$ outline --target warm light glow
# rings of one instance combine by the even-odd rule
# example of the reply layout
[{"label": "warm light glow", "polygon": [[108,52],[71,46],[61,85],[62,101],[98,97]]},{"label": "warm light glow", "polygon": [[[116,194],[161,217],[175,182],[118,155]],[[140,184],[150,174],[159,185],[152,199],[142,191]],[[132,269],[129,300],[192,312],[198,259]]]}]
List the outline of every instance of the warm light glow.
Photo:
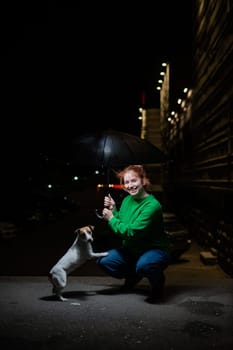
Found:
[{"label": "warm light glow", "polygon": [[102,188],[106,187],[116,189],[123,189],[124,187],[124,185],[122,184],[107,184],[109,185],[105,184],[97,184],[97,188]]},{"label": "warm light glow", "polygon": [[189,90],[187,96],[189,99],[192,95],[192,90]]},{"label": "warm light glow", "polygon": [[183,109],[185,106],[185,101],[182,101],[181,106]]}]

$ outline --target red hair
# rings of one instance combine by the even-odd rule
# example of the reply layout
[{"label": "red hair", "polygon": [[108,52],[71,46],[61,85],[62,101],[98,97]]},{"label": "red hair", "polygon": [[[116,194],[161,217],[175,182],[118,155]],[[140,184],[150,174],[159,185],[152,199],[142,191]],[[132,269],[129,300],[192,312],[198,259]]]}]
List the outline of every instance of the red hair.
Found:
[{"label": "red hair", "polygon": [[116,173],[116,175],[120,180],[121,183],[124,182],[124,177],[127,172],[132,171],[139,177],[141,178],[143,186],[145,187],[149,185],[150,185],[150,181],[146,174],[146,172],[142,165],[130,165],[128,166],[122,170]]}]

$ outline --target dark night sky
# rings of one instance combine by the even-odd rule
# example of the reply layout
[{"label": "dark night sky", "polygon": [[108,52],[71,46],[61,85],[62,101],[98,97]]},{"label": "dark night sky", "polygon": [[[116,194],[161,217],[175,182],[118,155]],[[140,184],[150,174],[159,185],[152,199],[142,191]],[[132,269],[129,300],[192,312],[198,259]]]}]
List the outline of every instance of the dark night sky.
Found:
[{"label": "dark night sky", "polygon": [[150,107],[158,107],[158,94],[155,89],[161,62],[167,60],[178,66],[184,67],[184,62],[190,62],[191,53],[191,1],[164,1],[158,2],[149,1],[135,2],[129,5],[124,1],[113,2],[100,1],[96,2],[80,1],[17,2],[4,5],[1,12],[1,49],[2,70],[1,84],[3,89],[1,111],[4,134],[4,150],[12,153],[29,153],[41,150],[45,151],[60,152],[72,138],[87,130],[110,127],[135,134],[139,134],[138,109],[141,104],[141,92],[146,91],[146,101]]}]

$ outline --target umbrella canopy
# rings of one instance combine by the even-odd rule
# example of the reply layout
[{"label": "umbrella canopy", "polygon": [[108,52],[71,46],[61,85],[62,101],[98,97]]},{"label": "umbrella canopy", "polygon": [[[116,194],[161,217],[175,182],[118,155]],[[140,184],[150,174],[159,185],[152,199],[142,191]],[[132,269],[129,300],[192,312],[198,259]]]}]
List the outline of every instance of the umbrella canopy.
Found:
[{"label": "umbrella canopy", "polygon": [[[110,129],[111,130],[106,130],[89,133],[87,133],[73,140],[73,149],[72,160],[73,164],[84,167],[99,168],[105,169],[107,173],[107,186],[109,185],[110,169],[118,168],[127,166],[131,164],[149,164],[160,163],[166,160],[165,154],[158,148],[148,141],[134,135]],[[95,211],[98,218],[103,219],[102,215],[99,214],[97,208]]]},{"label": "umbrella canopy", "polygon": [[110,129],[102,131],[87,133],[73,140],[73,161],[78,165],[83,166],[109,169],[110,168],[117,168],[129,165],[130,164],[139,164],[160,163],[166,160],[165,154],[158,148],[148,141],[134,135]]}]

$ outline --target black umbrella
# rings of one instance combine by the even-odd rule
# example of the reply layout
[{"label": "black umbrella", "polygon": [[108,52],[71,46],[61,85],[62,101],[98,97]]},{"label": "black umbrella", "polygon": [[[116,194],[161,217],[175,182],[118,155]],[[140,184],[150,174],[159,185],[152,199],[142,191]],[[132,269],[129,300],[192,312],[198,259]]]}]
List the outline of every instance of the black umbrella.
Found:
[{"label": "black umbrella", "polygon": [[139,164],[160,163],[166,160],[165,154],[157,147],[148,141],[134,135],[110,129],[110,130],[99,131],[85,134],[73,140],[73,162],[81,166],[110,169],[111,168],[118,168],[126,166],[130,164]]},{"label": "black umbrella", "polygon": [[[107,174],[107,188],[109,184],[110,170],[116,168],[124,167],[131,164],[151,164],[160,163],[166,160],[165,154],[158,148],[148,141],[134,135],[110,129],[110,130],[99,131],[85,134],[73,140],[73,148],[72,161],[74,165],[78,165],[79,167],[100,168],[106,170]],[[103,218],[98,213],[96,209],[96,213],[99,218]]]}]

